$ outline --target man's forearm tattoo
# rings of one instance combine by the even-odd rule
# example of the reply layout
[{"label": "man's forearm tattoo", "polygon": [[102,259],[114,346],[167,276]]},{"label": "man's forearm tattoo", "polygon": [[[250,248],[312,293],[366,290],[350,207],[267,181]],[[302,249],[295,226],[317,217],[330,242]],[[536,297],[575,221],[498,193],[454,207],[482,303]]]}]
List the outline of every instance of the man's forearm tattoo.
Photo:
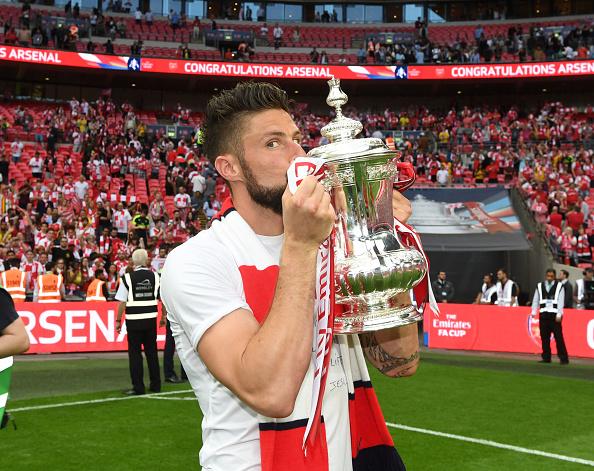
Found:
[{"label": "man's forearm tattoo", "polygon": [[407,372],[413,369],[415,365],[409,365],[415,362],[419,357],[419,351],[417,350],[408,357],[404,357],[394,356],[382,348],[382,347],[378,342],[374,333],[369,333],[360,336],[361,345],[368,358],[382,373],[386,374],[396,369],[400,369],[396,376],[405,376]]}]

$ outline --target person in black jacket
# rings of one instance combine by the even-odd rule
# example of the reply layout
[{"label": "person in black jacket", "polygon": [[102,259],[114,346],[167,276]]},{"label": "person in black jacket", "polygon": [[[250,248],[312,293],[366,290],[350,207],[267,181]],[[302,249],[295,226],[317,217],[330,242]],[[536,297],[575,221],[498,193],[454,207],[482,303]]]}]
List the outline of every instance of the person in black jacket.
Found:
[{"label": "person in black jacket", "polygon": [[445,303],[452,302],[455,293],[454,286],[451,282],[446,280],[446,274],[444,271],[440,271],[436,280],[432,284],[433,291],[437,302],[441,302]]},{"label": "person in black jacket", "polygon": [[[121,283],[116,294],[115,298],[119,303],[116,323],[116,329],[119,334],[121,330],[121,320],[125,310],[128,342],[128,350],[132,388],[123,393],[129,395],[141,395],[145,393],[145,387],[143,379],[142,350],[144,350],[149,372],[150,383],[149,388],[151,392],[158,393],[161,389],[160,369],[157,351],[157,326],[158,308],[160,297],[160,282],[159,275],[147,268],[148,260],[148,252],[143,249],[136,249],[131,256],[134,266],[134,271],[125,274],[121,279]],[[162,318],[166,317],[166,311],[162,310]]]},{"label": "person in black jacket", "polygon": [[564,308],[573,308],[573,303],[574,299],[573,294],[573,286],[569,278],[569,271],[562,269],[560,272],[560,282],[562,283],[564,290]]}]

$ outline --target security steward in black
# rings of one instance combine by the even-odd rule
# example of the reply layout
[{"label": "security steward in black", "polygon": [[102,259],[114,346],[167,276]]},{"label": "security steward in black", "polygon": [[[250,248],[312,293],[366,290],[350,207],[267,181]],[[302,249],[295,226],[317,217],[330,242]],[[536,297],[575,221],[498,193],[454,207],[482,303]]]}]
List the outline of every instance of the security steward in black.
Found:
[{"label": "security steward in black", "polygon": [[542,345],[542,363],[551,363],[551,358],[550,338],[552,333],[556,343],[558,356],[561,364],[569,364],[568,355],[563,337],[562,324],[565,291],[562,283],[556,280],[556,273],[554,269],[547,269],[545,282],[539,282],[534,294],[532,305],[532,317],[536,315],[537,310],[540,310],[539,326]]},{"label": "security steward in black", "polygon": [[446,303],[452,302],[455,293],[454,286],[451,282],[446,280],[446,274],[443,270],[438,273],[437,279],[433,281],[432,286],[433,291],[435,298],[437,302]]},{"label": "security steward in black", "polygon": [[560,277],[559,282],[563,285],[564,291],[564,308],[573,308],[574,297],[573,294],[573,287],[569,278],[570,276],[567,270],[562,269],[560,272]]},{"label": "security steward in black", "polygon": [[121,329],[121,320],[124,310],[126,315],[126,326],[128,341],[128,350],[130,374],[132,383],[132,389],[124,392],[128,395],[141,395],[145,393],[145,388],[143,379],[142,348],[144,348],[149,372],[151,392],[160,392],[161,388],[160,370],[157,349],[157,327],[158,305],[160,297],[159,289],[160,283],[159,275],[147,268],[148,255],[145,249],[136,249],[132,256],[134,271],[125,274],[114,298],[119,301],[116,328],[119,333]]}]

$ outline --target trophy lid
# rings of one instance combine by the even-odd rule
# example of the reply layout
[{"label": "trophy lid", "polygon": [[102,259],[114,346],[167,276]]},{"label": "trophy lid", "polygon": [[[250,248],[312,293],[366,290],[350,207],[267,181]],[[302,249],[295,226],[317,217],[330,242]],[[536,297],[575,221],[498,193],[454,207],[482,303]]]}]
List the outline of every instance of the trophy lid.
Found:
[{"label": "trophy lid", "polygon": [[311,150],[306,154],[310,157],[323,158],[329,161],[356,160],[370,155],[392,153],[381,139],[373,138],[365,138],[357,139],[356,136],[364,129],[360,122],[343,115],[342,108],[348,101],[348,96],[342,91],[339,79],[333,77],[327,82],[330,88],[326,103],[330,106],[335,108],[336,116],[333,120],[321,129],[321,134],[328,139],[330,143]]}]

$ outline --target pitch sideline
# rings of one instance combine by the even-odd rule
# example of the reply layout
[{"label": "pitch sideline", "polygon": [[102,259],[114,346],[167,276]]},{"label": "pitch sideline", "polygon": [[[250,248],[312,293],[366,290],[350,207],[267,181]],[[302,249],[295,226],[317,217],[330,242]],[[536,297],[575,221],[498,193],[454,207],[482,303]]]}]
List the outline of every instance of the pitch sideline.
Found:
[{"label": "pitch sideline", "polygon": [[62,407],[67,407],[77,405],[95,404],[100,403],[136,399],[150,398],[184,393],[193,392],[193,390],[167,391],[169,392],[152,393],[143,395],[136,395],[121,397],[113,397],[93,400],[77,401],[54,404],[49,404],[17,408],[8,410],[8,412],[21,412],[34,410],[38,410]]},{"label": "pitch sideline", "polygon": [[497,442],[489,440],[475,438],[435,431],[427,429],[407,426],[402,424],[398,424],[387,422],[387,427],[408,431],[426,434],[446,438],[503,449],[538,456],[590,466],[594,468],[594,461],[563,455],[536,450]]},{"label": "pitch sideline", "polygon": [[[532,449],[497,442],[488,440],[469,437],[399,424],[386,422],[388,427],[412,432],[421,433],[446,438],[487,446],[538,456],[594,467],[594,461]],[[153,398],[160,398],[164,396],[194,392],[190,389],[186,390],[172,391],[142,395],[138,396],[116,397],[82,401],[77,401],[54,404],[48,404],[10,409],[10,412],[22,412],[63,407],[110,402],[134,399]]]}]

